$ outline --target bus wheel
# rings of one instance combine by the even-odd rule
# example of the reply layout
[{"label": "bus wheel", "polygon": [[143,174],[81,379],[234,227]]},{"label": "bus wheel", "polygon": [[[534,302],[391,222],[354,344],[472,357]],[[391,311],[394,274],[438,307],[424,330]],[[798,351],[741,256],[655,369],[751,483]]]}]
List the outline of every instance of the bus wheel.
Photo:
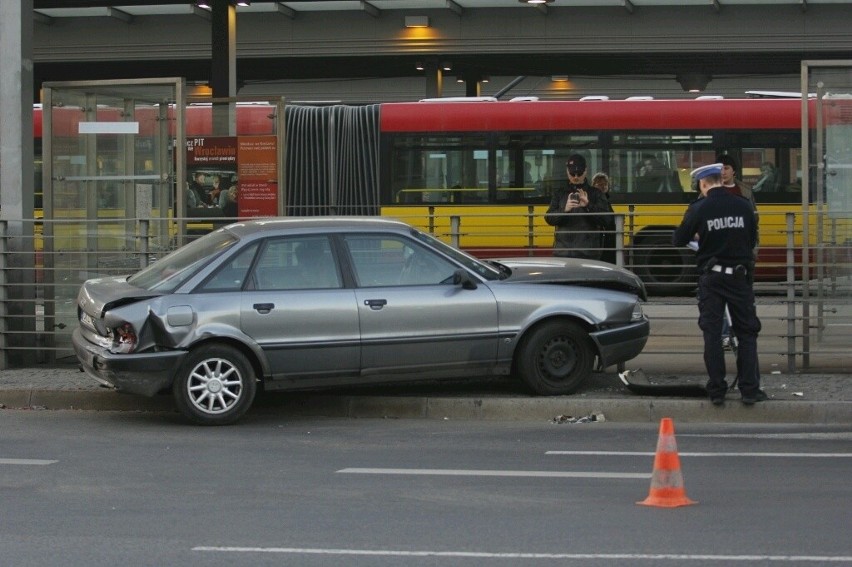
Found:
[{"label": "bus wheel", "polygon": [[680,295],[690,293],[697,286],[697,277],[694,253],[686,247],[680,248],[674,247],[671,242],[671,232],[663,235],[656,235],[645,238],[633,249],[633,270],[643,281],[649,294],[658,295]]},{"label": "bus wheel", "polygon": [[561,321],[553,321],[542,324],[523,338],[518,348],[515,360],[515,367],[518,374],[535,393],[541,395],[563,395],[573,393],[591,373],[595,355],[593,347],[587,333],[576,323]]}]

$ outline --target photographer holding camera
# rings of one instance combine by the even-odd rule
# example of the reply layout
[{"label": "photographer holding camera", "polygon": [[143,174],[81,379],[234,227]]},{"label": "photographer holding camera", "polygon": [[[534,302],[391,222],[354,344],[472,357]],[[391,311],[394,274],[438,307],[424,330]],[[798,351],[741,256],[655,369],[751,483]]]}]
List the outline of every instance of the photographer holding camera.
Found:
[{"label": "photographer holding camera", "polygon": [[600,260],[602,256],[602,229],[606,221],[605,212],[610,214],[611,210],[602,193],[589,185],[587,181],[587,167],[585,158],[578,154],[572,154],[566,164],[568,179],[567,186],[557,189],[554,193],[544,220],[555,228],[554,256]]}]

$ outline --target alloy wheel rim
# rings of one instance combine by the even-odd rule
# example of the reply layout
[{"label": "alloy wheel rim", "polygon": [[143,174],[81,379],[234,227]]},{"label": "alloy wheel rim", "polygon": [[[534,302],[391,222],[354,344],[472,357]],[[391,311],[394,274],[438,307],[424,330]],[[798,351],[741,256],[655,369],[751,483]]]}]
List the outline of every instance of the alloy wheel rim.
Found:
[{"label": "alloy wheel rim", "polygon": [[221,414],[228,411],[241,399],[243,391],[243,381],[239,370],[231,363],[224,359],[216,358],[202,361],[194,367],[188,378],[187,388],[190,401],[195,408],[206,414],[212,415]]}]

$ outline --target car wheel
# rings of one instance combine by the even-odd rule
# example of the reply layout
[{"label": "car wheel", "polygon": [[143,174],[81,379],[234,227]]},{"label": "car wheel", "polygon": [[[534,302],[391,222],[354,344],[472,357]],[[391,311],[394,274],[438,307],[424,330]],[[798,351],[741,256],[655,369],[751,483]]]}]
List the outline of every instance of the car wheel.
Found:
[{"label": "car wheel", "polygon": [[179,411],[190,420],[200,425],[222,425],[232,423],[246,413],[252,403],[257,389],[255,376],[251,365],[246,357],[236,348],[221,344],[208,344],[191,351],[181,366],[173,386],[173,394]]},{"label": "car wheel", "polygon": [[573,393],[591,373],[595,355],[592,344],[586,331],[576,323],[562,321],[546,323],[535,329],[519,344],[519,353],[516,359],[516,368],[519,375],[535,393],[542,395],[561,395]]}]

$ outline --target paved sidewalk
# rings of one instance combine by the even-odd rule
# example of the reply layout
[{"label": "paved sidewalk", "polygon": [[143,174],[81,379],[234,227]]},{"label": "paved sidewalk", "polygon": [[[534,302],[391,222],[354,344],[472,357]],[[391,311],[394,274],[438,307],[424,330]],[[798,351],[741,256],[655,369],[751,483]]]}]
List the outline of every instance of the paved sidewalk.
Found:
[{"label": "paved sidewalk", "polygon": [[[579,392],[571,396],[541,397],[530,396],[521,384],[504,379],[476,382],[427,383],[403,386],[351,388],[316,392],[259,394],[251,413],[273,412],[291,416],[504,420],[551,420],[602,414],[607,421],[626,422],[655,422],[664,416],[688,422],[852,424],[852,376],[844,374],[770,374],[763,377],[763,387],[770,397],[769,401],[750,407],[741,405],[738,393],[731,392],[724,407],[713,407],[705,397],[643,396],[632,393],[620,381],[614,369],[592,376]],[[0,370],[0,409],[131,411],[176,411],[170,395],[152,398],[124,395],[102,387],[69,364],[62,366]],[[705,378],[699,374],[668,374],[664,372],[649,372],[648,377],[655,383],[683,382],[702,383]]]}]

